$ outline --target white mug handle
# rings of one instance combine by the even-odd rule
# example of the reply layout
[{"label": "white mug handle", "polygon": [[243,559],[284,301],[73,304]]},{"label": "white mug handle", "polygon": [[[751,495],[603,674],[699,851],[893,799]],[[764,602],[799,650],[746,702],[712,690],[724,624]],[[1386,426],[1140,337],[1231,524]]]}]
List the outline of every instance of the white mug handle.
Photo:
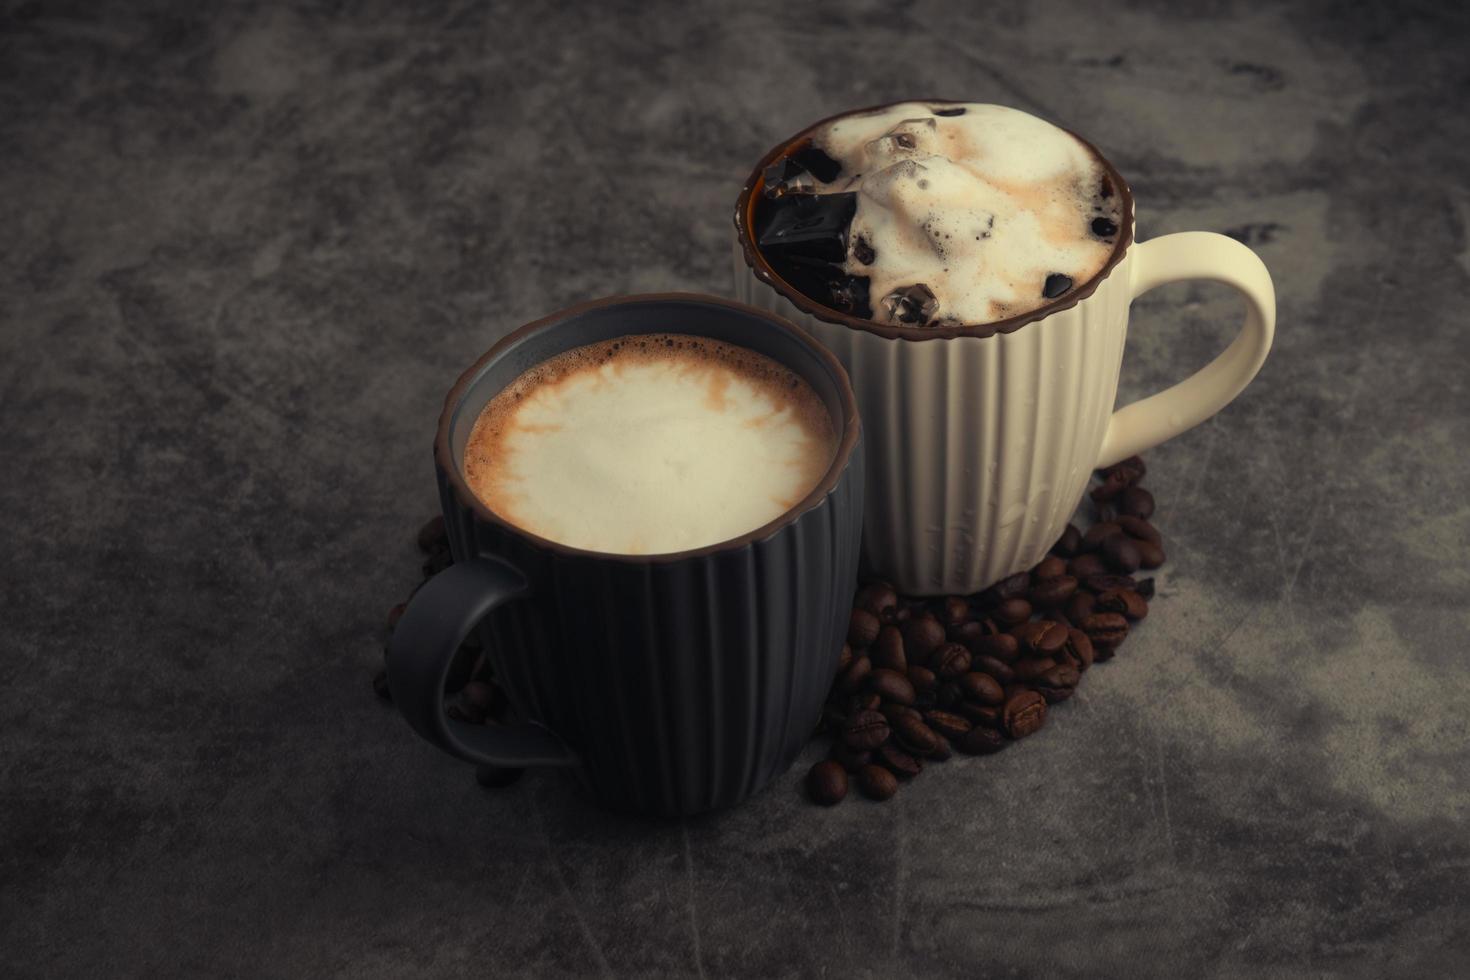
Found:
[{"label": "white mug handle", "polygon": [[1164,442],[1211,417],[1233,400],[1258,372],[1272,343],[1275,321],[1275,296],[1271,277],[1263,262],[1251,249],[1226,236],[1208,232],[1175,233],[1135,245],[1131,265],[1131,300],[1159,286],[1183,280],[1197,279],[1221,282],[1236,288],[1246,300],[1246,314],[1238,336],[1215,359],[1188,378],[1160,392],[1116,410],[1111,417],[1096,466],[1105,467]]}]

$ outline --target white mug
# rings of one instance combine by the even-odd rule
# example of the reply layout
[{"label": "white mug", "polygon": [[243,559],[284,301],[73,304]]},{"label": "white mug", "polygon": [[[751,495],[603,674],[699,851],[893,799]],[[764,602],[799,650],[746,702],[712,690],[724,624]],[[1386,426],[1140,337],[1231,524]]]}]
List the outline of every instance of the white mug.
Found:
[{"label": "white mug", "polygon": [[[824,120],[774,148],[755,168],[742,191],[735,214],[735,294],[740,301],[781,314],[809,332],[843,362],[856,392],[868,450],[863,542],[866,566],[905,593],[919,595],[970,594],[1037,563],[1060,536],[1080,501],[1092,471],[1146,450],[1206,420],[1235,398],[1260,369],[1273,340],[1275,293],[1267,268],[1252,250],[1224,235],[1191,231],[1135,243],[1132,193],[1116,169],[1091,146],[1123,202],[1123,226],[1110,261],[1089,283],[1030,313],[982,326],[934,328],[881,324],[827,309],[784,282],[757,251],[748,232],[765,168],[831,120]],[[1245,320],[1233,342],[1208,365],[1172,387],[1116,410],[1114,405],[1132,300],[1158,286],[1195,278],[1233,286],[1246,300]]]}]

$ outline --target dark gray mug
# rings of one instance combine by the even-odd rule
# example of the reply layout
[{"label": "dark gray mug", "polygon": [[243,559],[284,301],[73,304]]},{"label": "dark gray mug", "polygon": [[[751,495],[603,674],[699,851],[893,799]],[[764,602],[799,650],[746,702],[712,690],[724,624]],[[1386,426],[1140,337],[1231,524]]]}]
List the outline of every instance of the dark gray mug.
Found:
[{"label": "dark gray mug", "polygon": [[[699,294],[661,294],[605,299],[576,306],[522,327],[498,343],[460,378],[447,397],[433,448],[441,501],[454,563],[418,590],[395,629],[388,656],[388,679],[394,702],[419,734],[453,756],[496,766],[575,766],[596,797],[614,809],[671,815],[695,813],[738,803],[788,768],[814,729],[844,640],[858,561],[864,472],[859,416],[846,374],[833,356],[786,321],[751,307]],[[524,371],[568,349],[628,334],[675,333],[708,337],[754,350],[793,370],[813,388],[829,412],[839,442],[833,463],[809,495],[775,521],[731,541],[680,553],[641,557],[591,552],[548,541],[502,520],[473,494],[462,473],[464,445],[484,405]],[[511,700],[530,721],[507,725],[476,725],[446,717],[443,691],[455,652],[474,629]]]}]

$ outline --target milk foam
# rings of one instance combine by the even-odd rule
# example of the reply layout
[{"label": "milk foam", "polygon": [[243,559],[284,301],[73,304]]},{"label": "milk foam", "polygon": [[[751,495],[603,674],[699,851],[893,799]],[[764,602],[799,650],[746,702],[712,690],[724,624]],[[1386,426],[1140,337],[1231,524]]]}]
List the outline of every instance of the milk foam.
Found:
[{"label": "milk foam", "polygon": [[[867,276],[875,320],[888,319],[881,298],[907,286],[924,284],[938,301],[935,322],[982,324],[1026,312],[1050,301],[1042,292],[1050,275],[1062,274],[1079,287],[1102,269],[1116,240],[1091,231],[1091,222],[1100,216],[1121,225],[1118,195],[1101,196],[1104,172],[1099,161],[1080,141],[1062,129],[1020,111],[997,105],[903,103],[875,113],[842,117],[813,134],[812,143],[842,164],[842,172],[818,192],[857,191],[857,206],[849,231],[850,244],[862,240],[876,255],[871,265],[858,261],[850,251],[845,267],[851,275]],[[963,107],[962,115],[935,115],[933,108],[951,112]]]},{"label": "milk foam", "polygon": [[833,461],[836,441],[829,414],[813,390],[789,370],[755,352],[704,338],[650,333],[575,349],[536,366],[491,400],[478,419],[465,449],[465,473],[472,489],[496,514],[539,536],[577,548],[617,554],[664,554],[715,544],[759,528],[789,510],[811,491]]}]

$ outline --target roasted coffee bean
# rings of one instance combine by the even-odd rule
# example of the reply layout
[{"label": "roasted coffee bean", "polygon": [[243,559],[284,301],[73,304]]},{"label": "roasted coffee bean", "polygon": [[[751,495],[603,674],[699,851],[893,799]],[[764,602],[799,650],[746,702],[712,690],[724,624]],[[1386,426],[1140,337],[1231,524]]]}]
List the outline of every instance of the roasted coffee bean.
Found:
[{"label": "roasted coffee bean", "polygon": [[840,741],[834,741],[830,753],[830,757],[841,765],[849,772],[855,772],[870,762],[872,753],[867,750],[854,750]]},{"label": "roasted coffee bean", "polygon": [[896,625],[901,626],[912,618],[912,611],[908,606],[901,605],[892,611],[889,621]]},{"label": "roasted coffee bean", "polygon": [[875,641],[882,625],[876,615],[863,609],[853,609],[851,612],[847,640],[854,649],[862,649],[867,647]]},{"label": "roasted coffee bean", "polygon": [[1115,521],[1102,521],[1091,526],[1083,536],[1082,547],[1085,551],[1096,551],[1102,548],[1108,539],[1123,533],[1119,524]]},{"label": "roasted coffee bean", "polygon": [[1138,569],[1141,561],[1137,542],[1124,534],[1120,533],[1105,540],[1103,547],[1104,554],[1111,566],[1119,572],[1127,574]]},{"label": "roasted coffee bean", "polygon": [[922,764],[920,760],[908,752],[892,744],[885,744],[875,754],[875,759],[900,779],[910,779],[918,775],[922,770]]},{"label": "roasted coffee bean", "polygon": [[1123,516],[1118,519],[1118,523],[1124,532],[1137,541],[1145,541],[1158,545],[1162,545],[1162,536],[1158,530],[1146,520],[1129,516]]},{"label": "roasted coffee bean", "polygon": [[1056,704],[1071,698],[1076,691],[1076,687],[1057,687],[1039,686],[1035,689],[1044,698],[1048,705]]},{"label": "roasted coffee bean", "polygon": [[973,727],[972,723],[960,715],[954,713],[936,709],[926,712],[923,717],[925,722],[932,731],[948,738],[958,738]]},{"label": "roasted coffee bean", "polygon": [[498,789],[508,787],[520,779],[526,771],[522,768],[487,765],[478,765],[476,769],[476,783],[482,787],[489,789]]},{"label": "roasted coffee bean", "polygon": [[1094,610],[1096,596],[1091,592],[1079,589],[1063,606],[1063,612],[1069,622],[1073,625],[1077,624]]},{"label": "roasted coffee bean", "polygon": [[957,704],[962,698],[962,693],[956,680],[943,680],[938,688],[935,703],[941,708],[950,708]]},{"label": "roasted coffee bean", "polygon": [[998,624],[1005,627],[1013,627],[1025,622],[1032,615],[1032,606],[1027,600],[1016,597],[1003,600],[991,613],[991,618]]},{"label": "roasted coffee bean", "polygon": [[445,522],[442,515],[437,515],[422,525],[417,534],[417,544],[420,550],[426,553],[431,553],[438,549],[447,548],[448,543]]},{"label": "roasted coffee bean", "polygon": [[1090,576],[1085,583],[1087,589],[1096,594],[1113,590],[1130,589],[1136,590],[1137,583],[1131,576],[1110,574]]},{"label": "roasted coffee bean", "polygon": [[934,691],[938,685],[937,675],[929,668],[918,665],[910,665],[907,671],[907,677],[917,693],[925,691]]},{"label": "roasted coffee bean", "polygon": [[869,764],[860,768],[857,773],[857,781],[860,792],[870,799],[881,802],[890,799],[896,794],[899,785],[897,778],[889,769],[877,764]]},{"label": "roasted coffee bean", "polygon": [[897,627],[892,625],[883,625],[875,641],[868,653],[875,667],[902,672],[907,670],[908,665],[901,633]]},{"label": "roasted coffee bean", "polygon": [[1025,623],[1012,632],[1017,637],[1023,649],[1028,655],[1045,656],[1053,655],[1066,644],[1066,627],[1053,621],[1044,620]]},{"label": "roasted coffee bean", "polygon": [[1070,558],[1077,554],[1081,544],[1082,533],[1075,525],[1068,524],[1061,536],[1051,550],[1053,554],[1066,558]]},{"label": "roasted coffee bean", "polygon": [[902,717],[909,716],[922,718],[922,714],[913,707],[890,703],[883,703],[876,709],[887,719],[891,728],[895,726]]},{"label": "roasted coffee bean", "polygon": [[1166,560],[1166,555],[1161,545],[1148,542],[1138,542],[1137,547],[1140,559],[1140,567],[1151,570],[1162,566]]},{"label": "roasted coffee bean", "polygon": [[962,736],[954,740],[952,744],[956,750],[968,755],[989,755],[1003,750],[1008,743],[1000,732],[992,727],[977,725]]},{"label": "roasted coffee bean", "polygon": [[930,752],[926,758],[935,761],[946,761],[952,757],[952,749],[950,741],[944,736],[936,734],[936,746],[934,750]]},{"label": "roasted coffee bean", "polygon": [[1037,609],[1049,609],[1060,605],[1076,593],[1079,584],[1077,578],[1069,575],[1061,575],[1038,582],[1028,593],[1029,600]]},{"label": "roasted coffee bean", "polygon": [[1100,648],[1114,649],[1128,637],[1128,622],[1121,614],[1103,612],[1095,613],[1084,620],[1080,627],[1092,642],[1098,654],[1096,659],[1106,659],[1101,656]]},{"label": "roasted coffee bean", "polygon": [[459,698],[469,710],[483,718],[490,712],[495,698],[495,689],[493,685],[487,682],[478,680],[470,680],[459,693]]},{"label": "roasted coffee bean", "polygon": [[992,586],[996,599],[1001,602],[1024,595],[1030,586],[1030,577],[1029,572],[1019,572],[1004,579]]},{"label": "roasted coffee bean", "polygon": [[1080,671],[1075,667],[1066,663],[1060,663],[1036,678],[1037,686],[1053,688],[1075,688],[1080,682]]},{"label": "roasted coffee bean", "polygon": [[880,581],[864,586],[858,593],[853,605],[876,616],[882,620],[892,615],[898,604],[898,596],[890,584]]},{"label": "roasted coffee bean", "polygon": [[446,569],[454,563],[450,552],[447,546],[432,550],[421,567],[422,574],[427,578],[433,577]]},{"label": "roasted coffee bean", "polygon": [[957,683],[964,698],[985,705],[1000,705],[1004,699],[1002,684],[989,674],[973,670],[959,678]]},{"label": "roasted coffee bean", "polygon": [[945,628],[934,618],[928,615],[911,619],[901,627],[908,662],[926,663],[933,651],[946,641]]},{"label": "roasted coffee bean", "polygon": [[950,642],[956,642],[963,645],[973,653],[975,645],[986,633],[984,623],[974,620],[949,627],[947,631],[947,637]]},{"label": "roasted coffee bean", "polygon": [[983,655],[973,658],[972,665],[974,669],[990,676],[1002,684],[1008,683],[1014,679],[1014,669],[1008,663],[987,655]]},{"label": "roasted coffee bean", "polygon": [[884,743],[890,735],[890,727],[888,721],[880,712],[870,710],[856,712],[848,721],[842,736],[845,743],[854,750],[871,750]]},{"label": "roasted coffee bean", "polygon": [[1079,671],[1086,671],[1094,661],[1094,650],[1090,639],[1087,634],[1080,629],[1075,627],[1068,630],[1068,641],[1063,654],[1076,665]]},{"label": "roasted coffee bean", "polygon": [[1155,502],[1152,493],[1140,486],[1133,486],[1124,490],[1120,497],[1118,507],[1120,514],[1130,517],[1134,517],[1146,520],[1153,515],[1155,508]]},{"label": "roasted coffee bean", "polygon": [[851,665],[854,656],[850,645],[844,642],[840,650],[836,673],[839,675]]},{"label": "roasted coffee bean", "polygon": [[916,692],[914,707],[922,711],[934,707],[937,703],[937,687],[936,689],[922,690]]},{"label": "roasted coffee bean", "polygon": [[1043,558],[1031,571],[1032,592],[1038,583],[1044,582],[1050,579],[1054,579],[1065,574],[1067,565],[1064,559],[1054,556]]},{"label": "roasted coffee bean", "polygon": [[865,656],[855,656],[847,668],[838,679],[837,687],[842,693],[853,694],[859,690],[872,667],[870,659]]},{"label": "roasted coffee bean", "polygon": [[915,689],[905,673],[885,668],[871,670],[864,682],[867,690],[880,697],[883,701],[900,705],[908,705],[913,703],[915,696]]},{"label": "roasted coffee bean", "polygon": [[1143,598],[1150,601],[1155,597],[1155,583],[1152,577],[1139,580],[1134,590]]},{"label": "roasted coffee bean", "polygon": [[1100,474],[1105,478],[1116,476],[1123,478],[1129,486],[1136,484],[1146,475],[1147,471],[1146,465],[1141,457],[1134,455],[1103,469]]},{"label": "roasted coffee bean", "polygon": [[1042,657],[1030,657],[1022,658],[1015,666],[1016,680],[1029,683],[1034,681],[1046,672],[1058,665],[1056,659],[1048,656]]},{"label": "roasted coffee bean", "polygon": [[941,609],[940,616],[941,622],[948,626],[956,626],[971,619],[971,610],[969,601],[963,597],[951,596],[944,599]]},{"label": "roasted coffee bean", "polygon": [[407,608],[407,603],[400,603],[390,608],[387,618],[387,627],[389,631],[393,631]]},{"label": "roasted coffee bean", "polygon": [[374,675],[372,683],[373,689],[377,697],[385,701],[392,701],[391,694],[388,683],[386,670],[380,670]]},{"label": "roasted coffee bean", "polygon": [[1101,504],[1113,501],[1128,487],[1127,479],[1118,475],[1105,476],[1099,485],[1093,487],[1089,492],[1090,498],[1096,503]]},{"label": "roasted coffee bean", "polygon": [[927,755],[933,751],[933,729],[926,724],[922,717],[905,716],[894,722],[894,736],[898,742],[915,755]]},{"label": "roasted coffee bean", "polygon": [[1085,583],[1091,576],[1107,573],[1107,565],[1100,556],[1088,553],[1075,556],[1069,563],[1069,573],[1080,581]]},{"label": "roasted coffee bean", "polygon": [[935,650],[930,659],[929,664],[936,674],[943,678],[952,678],[957,677],[969,671],[973,656],[966,647],[957,643],[945,643]]},{"label": "roasted coffee bean", "polygon": [[1030,689],[1017,692],[1008,699],[1002,710],[1002,721],[1005,732],[1012,738],[1018,739],[1034,733],[1044,725],[1048,708],[1045,699],[1035,691]]},{"label": "roasted coffee bean", "polygon": [[1103,593],[1098,596],[1096,607],[1097,612],[1120,613],[1130,620],[1137,621],[1146,617],[1148,610],[1148,604],[1136,591],[1127,589],[1119,590],[1114,589]]},{"label": "roasted coffee bean", "polygon": [[956,706],[956,712],[967,718],[976,725],[997,728],[1001,727],[1001,706],[991,705],[982,705],[971,702],[965,701]]},{"label": "roasted coffee bean", "polygon": [[1009,633],[1000,633],[986,636],[976,641],[973,651],[976,656],[988,656],[1005,663],[1009,663],[1015,660],[1020,654],[1020,644],[1018,639]]},{"label": "roasted coffee bean", "polygon": [[866,710],[876,710],[882,705],[883,701],[881,695],[870,691],[861,693],[857,696],[855,705],[854,712]]},{"label": "roasted coffee bean", "polygon": [[840,763],[834,760],[825,760],[815,764],[809,771],[806,782],[808,793],[813,802],[826,806],[832,806],[842,801],[847,794],[849,781],[847,772]]}]

